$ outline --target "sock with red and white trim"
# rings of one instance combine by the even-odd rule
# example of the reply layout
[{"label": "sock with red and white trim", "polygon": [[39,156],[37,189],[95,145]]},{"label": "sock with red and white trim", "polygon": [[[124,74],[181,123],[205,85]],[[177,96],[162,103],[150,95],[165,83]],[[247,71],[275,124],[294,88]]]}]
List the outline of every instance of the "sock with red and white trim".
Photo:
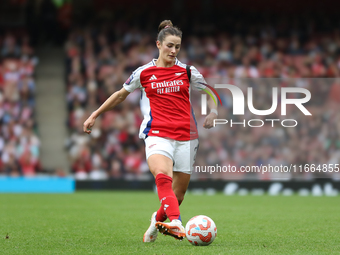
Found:
[{"label": "sock with red and white trim", "polygon": [[164,222],[167,218],[167,216],[164,210],[164,209],[163,205],[161,205],[157,212],[156,217],[156,221],[159,222]]},{"label": "sock with red and white trim", "polygon": [[[164,222],[167,218],[167,216],[164,210],[164,207],[161,205],[157,212],[156,217],[156,221],[160,222]],[[181,205],[182,201],[178,201],[179,206]],[[179,220],[181,220],[181,216],[179,216]]]},{"label": "sock with red and white trim", "polygon": [[161,173],[156,175],[155,181],[157,188],[159,199],[162,205],[160,209],[157,212],[156,220],[164,221],[166,219],[166,215],[172,222],[172,220],[180,218],[180,214],[178,201],[172,189],[172,179],[171,177]]}]

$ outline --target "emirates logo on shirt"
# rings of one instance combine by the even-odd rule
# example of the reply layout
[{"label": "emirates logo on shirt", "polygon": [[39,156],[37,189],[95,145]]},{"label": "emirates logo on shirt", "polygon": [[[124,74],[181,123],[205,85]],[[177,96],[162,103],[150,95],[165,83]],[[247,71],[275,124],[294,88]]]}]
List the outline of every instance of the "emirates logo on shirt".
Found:
[{"label": "emirates logo on shirt", "polygon": [[183,85],[183,80],[176,80],[172,81],[168,81],[170,82],[165,81],[161,82],[152,82],[151,84],[151,88],[153,89],[165,87],[170,87],[174,86]]}]

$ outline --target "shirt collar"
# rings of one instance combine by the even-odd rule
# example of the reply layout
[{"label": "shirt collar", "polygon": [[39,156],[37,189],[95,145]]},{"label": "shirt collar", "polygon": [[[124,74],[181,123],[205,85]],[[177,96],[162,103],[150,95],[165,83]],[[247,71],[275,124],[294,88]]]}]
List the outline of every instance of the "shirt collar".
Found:
[{"label": "shirt collar", "polygon": [[[154,58],[152,61],[153,65],[156,66],[156,63],[154,63],[158,60]],[[173,65],[177,65],[178,64],[178,60],[176,56],[175,60],[175,64]]]}]

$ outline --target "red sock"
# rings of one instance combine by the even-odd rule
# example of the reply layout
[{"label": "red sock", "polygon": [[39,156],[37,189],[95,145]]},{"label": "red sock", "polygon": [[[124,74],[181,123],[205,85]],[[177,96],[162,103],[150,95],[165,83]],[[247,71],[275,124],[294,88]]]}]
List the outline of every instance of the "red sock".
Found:
[{"label": "red sock", "polygon": [[[172,178],[164,174],[160,173],[161,174],[157,174],[155,182],[156,182],[157,189],[159,198],[163,208],[164,212],[166,215],[170,220],[171,221],[175,219],[179,219],[180,215],[178,201],[172,189]],[[159,217],[157,211],[157,218],[159,219],[162,215],[162,213],[160,209],[160,213]]]},{"label": "red sock", "polygon": [[[164,209],[163,205],[161,205],[157,212],[156,217],[156,221],[160,222],[164,222],[167,218],[167,216],[164,210]],[[183,201],[182,199],[182,201],[178,201],[179,207]]]},{"label": "red sock", "polygon": [[156,221],[160,222],[164,222],[167,218],[167,216],[164,210],[164,209],[163,205],[161,205],[157,212],[156,217]]}]

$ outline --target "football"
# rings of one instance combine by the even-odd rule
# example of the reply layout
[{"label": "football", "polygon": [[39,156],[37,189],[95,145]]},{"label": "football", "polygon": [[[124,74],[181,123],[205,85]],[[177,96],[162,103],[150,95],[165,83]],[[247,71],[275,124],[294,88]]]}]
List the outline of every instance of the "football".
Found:
[{"label": "football", "polygon": [[198,246],[206,246],[212,243],[214,240],[217,234],[217,230],[216,226],[214,222],[211,218],[208,217],[203,215],[199,215],[192,218],[188,221],[185,228],[186,236],[187,240],[192,244]]}]

